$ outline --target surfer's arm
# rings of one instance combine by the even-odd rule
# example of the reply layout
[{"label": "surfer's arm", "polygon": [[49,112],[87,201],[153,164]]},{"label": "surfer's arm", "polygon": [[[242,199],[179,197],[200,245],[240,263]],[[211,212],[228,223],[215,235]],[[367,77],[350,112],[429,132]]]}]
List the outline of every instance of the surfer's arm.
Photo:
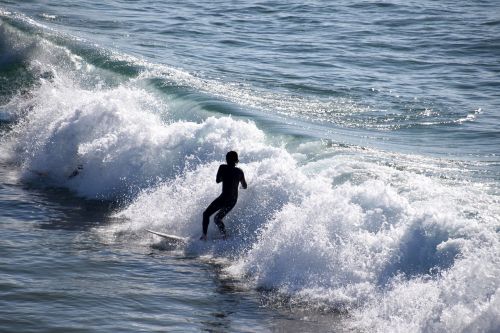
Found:
[{"label": "surfer's arm", "polygon": [[242,172],[242,177],[240,181],[243,189],[247,189],[247,184],[243,173]]},{"label": "surfer's arm", "polygon": [[223,181],[224,165],[220,165],[220,166],[217,173],[216,178],[216,183],[219,183]]}]

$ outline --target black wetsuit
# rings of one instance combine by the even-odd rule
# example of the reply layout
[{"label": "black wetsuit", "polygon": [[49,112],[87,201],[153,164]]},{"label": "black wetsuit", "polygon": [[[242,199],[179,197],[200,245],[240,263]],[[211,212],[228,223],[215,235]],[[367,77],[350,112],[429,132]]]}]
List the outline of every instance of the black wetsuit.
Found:
[{"label": "black wetsuit", "polygon": [[228,212],[232,210],[236,203],[238,198],[238,189],[240,181],[245,189],[246,188],[246,184],[243,171],[237,167],[223,164],[219,167],[216,178],[216,182],[218,183],[222,182],[222,194],[212,202],[203,213],[203,234],[206,235],[208,228],[210,216],[218,211],[214,218],[214,221],[218,227],[220,232],[225,235],[225,227],[222,220]]}]

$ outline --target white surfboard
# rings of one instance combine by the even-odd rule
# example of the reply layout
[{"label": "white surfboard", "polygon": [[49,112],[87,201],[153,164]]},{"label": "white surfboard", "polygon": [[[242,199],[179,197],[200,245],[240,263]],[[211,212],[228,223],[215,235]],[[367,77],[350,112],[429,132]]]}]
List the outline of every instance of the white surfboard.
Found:
[{"label": "white surfboard", "polygon": [[167,240],[171,242],[177,243],[181,243],[183,244],[187,243],[188,239],[188,238],[163,233],[147,229],[146,230],[146,231],[166,239]]}]

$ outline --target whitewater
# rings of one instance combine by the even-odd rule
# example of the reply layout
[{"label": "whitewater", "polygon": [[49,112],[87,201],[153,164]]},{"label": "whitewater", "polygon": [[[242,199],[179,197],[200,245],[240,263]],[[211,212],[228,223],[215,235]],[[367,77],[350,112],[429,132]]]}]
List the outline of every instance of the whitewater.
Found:
[{"label": "whitewater", "polygon": [[[79,28],[78,17],[54,5],[25,5],[0,1],[0,156],[1,251],[6,254],[0,262],[0,295],[2,331],[49,331],[53,329],[100,331],[179,330],[252,331],[457,332],[497,332],[500,328],[500,193],[499,128],[498,97],[476,80],[478,96],[443,93],[449,88],[435,78],[420,86],[416,78],[408,88],[404,77],[395,75],[393,83],[360,87],[357,69],[365,60],[339,71],[334,89],[306,67],[302,48],[289,56],[305,66],[287,70],[261,59],[276,59],[280,51],[258,49],[261,58],[238,62],[243,44],[254,42],[244,15],[272,15],[278,20],[289,14],[289,24],[321,20],[321,6],[256,5],[243,8],[223,2],[241,22],[240,40],[223,39],[227,54],[215,60],[202,32],[181,35],[183,43],[175,44],[179,36],[167,40],[175,52],[187,52],[183,60],[163,59],[157,32],[156,21],[174,9],[198,18],[211,4],[153,4],[130,28],[104,19],[98,25]],[[201,233],[201,213],[220,191],[214,175],[228,150],[237,150],[249,187],[240,191],[239,203],[224,220],[231,239],[204,243],[196,240]],[[114,287],[133,277],[143,295],[166,294],[189,287],[194,294],[183,304],[181,293],[171,302],[163,300],[150,306],[158,317],[149,323],[146,310],[125,306],[125,296],[114,299]],[[196,316],[197,308],[216,313],[218,304],[207,303],[204,287],[227,283],[231,280],[231,302],[246,303],[239,311],[219,310],[230,320],[221,326],[203,326],[203,315]],[[96,311],[87,310],[84,293],[88,288],[98,295],[99,290],[64,279],[82,260],[82,253],[97,261],[86,262],[80,278],[104,284],[109,298],[104,304],[89,303]],[[37,249],[60,243],[38,271],[51,293],[38,299],[25,296],[23,289],[37,283],[29,267],[37,267],[39,257],[31,251],[20,254],[28,246]],[[44,321],[38,329],[27,322],[41,318],[48,302],[62,313],[68,298],[82,299],[83,307],[76,306],[74,315],[88,316],[89,321]],[[373,7],[363,2],[341,10],[394,11],[410,20],[411,10],[398,3]],[[108,306],[124,312],[125,322],[117,326],[91,323]],[[151,45],[108,44],[119,30],[121,35],[144,32]],[[149,229],[192,238],[186,246],[171,246],[145,231]],[[102,9],[110,18],[118,7],[118,22],[137,10],[119,1]],[[80,15],[89,21],[98,5],[86,0]],[[332,51],[327,43],[310,44],[319,59]],[[215,282],[201,282],[203,273],[183,280],[200,269],[216,275]],[[104,271],[104,261],[124,269],[117,276]],[[396,61],[404,50],[394,46],[395,67],[414,66]],[[63,276],[54,275],[50,266],[70,266]],[[171,306],[176,316],[163,318],[161,308]],[[174,274],[168,281],[159,278],[154,269]],[[187,307],[195,313],[188,323],[181,323]],[[434,90],[422,101],[416,90]],[[217,237],[217,227],[211,222],[208,237]],[[56,293],[58,278],[69,285]],[[259,63],[271,76],[257,74]],[[27,246],[21,239],[25,233],[33,238]],[[263,37],[279,44],[271,32]],[[498,73],[498,65],[492,70],[481,78]],[[13,320],[12,316],[27,317],[26,322]],[[385,84],[401,88],[395,94]],[[223,14],[208,12],[211,20]],[[498,30],[498,21],[488,24]]]}]

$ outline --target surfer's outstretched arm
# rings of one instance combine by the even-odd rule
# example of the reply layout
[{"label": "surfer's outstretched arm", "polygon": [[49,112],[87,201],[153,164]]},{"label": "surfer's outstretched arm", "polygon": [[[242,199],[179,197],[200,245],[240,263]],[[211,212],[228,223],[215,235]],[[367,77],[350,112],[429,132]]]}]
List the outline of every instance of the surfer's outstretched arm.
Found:
[{"label": "surfer's outstretched arm", "polygon": [[247,184],[243,173],[241,180],[240,181],[243,189],[247,189]]}]

